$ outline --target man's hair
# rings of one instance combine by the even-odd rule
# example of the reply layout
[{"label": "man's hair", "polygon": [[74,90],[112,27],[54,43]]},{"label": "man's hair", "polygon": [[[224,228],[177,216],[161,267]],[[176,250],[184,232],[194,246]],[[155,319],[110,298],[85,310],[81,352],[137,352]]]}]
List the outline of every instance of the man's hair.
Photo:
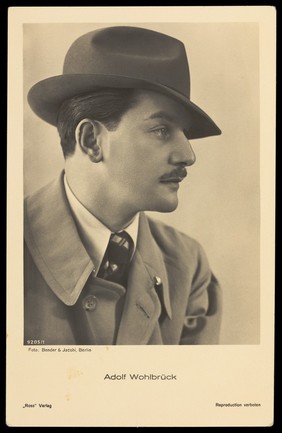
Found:
[{"label": "man's hair", "polygon": [[91,93],[76,96],[65,101],[61,106],[58,115],[58,120],[57,127],[59,134],[64,157],[70,156],[74,153],[76,141],[75,136],[75,130],[80,121],[87,118],[101,122],[108,130],[112,131],[116,129],[123,115],[136,104],[135,89],[101,88]]}]

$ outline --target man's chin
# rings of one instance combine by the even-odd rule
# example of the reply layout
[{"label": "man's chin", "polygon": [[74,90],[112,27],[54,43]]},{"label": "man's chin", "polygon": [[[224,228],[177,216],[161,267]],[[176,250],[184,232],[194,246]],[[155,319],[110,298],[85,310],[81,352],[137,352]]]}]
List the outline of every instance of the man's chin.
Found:
[{"label": "man's chin", "polygon": [[164,213],[169,213],[175,211],[178,206],[178,199],[176,196],[176,199],[172,201],[168,201],[160,203],[157,204],[154,209],[151,209],[154,211]]}]

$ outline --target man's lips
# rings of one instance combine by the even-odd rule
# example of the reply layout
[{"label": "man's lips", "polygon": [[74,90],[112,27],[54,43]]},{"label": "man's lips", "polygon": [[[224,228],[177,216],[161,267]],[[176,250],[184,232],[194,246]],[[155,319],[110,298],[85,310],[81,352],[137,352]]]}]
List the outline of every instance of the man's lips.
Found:
[{"label": "man's lips", "polygon": [[171,172],[163,175],[164,176],[161,176],[159,180],[163,183],[172,182],[181,182],[187,175],[187,170],[184,168],[177,168]]},{"label": "man's lips", "polygon": [[164,180],[160,180],[161,183],[179,182],[180,182],[185,178],[181,177],[170,177],[172,178],[168,178]]}]

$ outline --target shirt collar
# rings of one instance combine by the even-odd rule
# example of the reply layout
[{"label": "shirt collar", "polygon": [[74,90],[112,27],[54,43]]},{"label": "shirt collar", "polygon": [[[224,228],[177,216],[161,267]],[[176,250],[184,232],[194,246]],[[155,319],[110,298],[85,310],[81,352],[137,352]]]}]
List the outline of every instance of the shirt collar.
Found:
[{"label": "shirt collar", "polygon": [[[66,176],[64,174],[64,185],[68,201],[80,236],[86,250],[93,262],[94,266],[93,272],[97,275],[105,253],[107,248],[111,233],[110,229],[106,226],[90,212],[88,211],[76,197],[71,190],[67,182]],[[139,213],[133,220],[124,230],[129,234],[133,241],[134,245],[133,256],[136,246],[139,223]]]}]

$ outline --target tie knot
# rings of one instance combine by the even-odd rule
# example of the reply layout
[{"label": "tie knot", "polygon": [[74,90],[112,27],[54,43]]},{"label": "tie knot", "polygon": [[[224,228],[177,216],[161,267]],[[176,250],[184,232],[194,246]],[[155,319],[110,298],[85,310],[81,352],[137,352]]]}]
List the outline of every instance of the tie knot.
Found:
[{"label": "tie knot", "polygon": [[133,246],[133,242],[130,236],[124,231],[116,233],[114,233],[111,235],[108,247],[108,255],[109,261],[117,264],[117,265],[129,263],[131,257]]}]

